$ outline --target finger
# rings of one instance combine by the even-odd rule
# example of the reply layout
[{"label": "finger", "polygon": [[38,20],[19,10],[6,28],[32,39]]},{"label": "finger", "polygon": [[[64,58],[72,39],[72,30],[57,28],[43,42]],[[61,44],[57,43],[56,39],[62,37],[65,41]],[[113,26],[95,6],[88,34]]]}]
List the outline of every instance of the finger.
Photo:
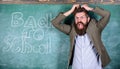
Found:
[{"label": "finger", "polygon": [[79,8],[80,5],[79,4],[75,4],[75,7]]}]

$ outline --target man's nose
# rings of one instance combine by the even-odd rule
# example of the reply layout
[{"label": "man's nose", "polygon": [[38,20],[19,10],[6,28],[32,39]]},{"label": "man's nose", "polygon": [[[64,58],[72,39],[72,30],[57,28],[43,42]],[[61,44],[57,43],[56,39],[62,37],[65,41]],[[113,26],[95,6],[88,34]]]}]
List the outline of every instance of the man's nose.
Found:
[{"label": "man's nose", "polygon": [[78,22],[81,22],[80,18],[79,20],[78,18]]}]

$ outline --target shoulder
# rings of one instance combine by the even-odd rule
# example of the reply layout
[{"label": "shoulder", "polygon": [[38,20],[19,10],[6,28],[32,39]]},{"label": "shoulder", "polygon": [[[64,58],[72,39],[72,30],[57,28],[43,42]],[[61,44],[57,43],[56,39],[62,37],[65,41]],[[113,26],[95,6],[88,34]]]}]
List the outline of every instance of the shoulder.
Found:
[{"label": "shoulder", "polygon": [[98,21],[96,19],[92,18],[89,23],[90,24],[96,24]]}]

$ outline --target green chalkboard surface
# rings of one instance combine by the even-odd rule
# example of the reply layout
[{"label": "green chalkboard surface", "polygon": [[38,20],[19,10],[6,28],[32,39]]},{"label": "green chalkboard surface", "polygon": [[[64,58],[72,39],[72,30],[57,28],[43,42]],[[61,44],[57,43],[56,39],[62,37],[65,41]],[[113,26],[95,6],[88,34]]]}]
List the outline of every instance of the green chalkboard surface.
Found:
[{"label": "green chalkboard surface", "polygon": [[[56,27],[55,29],[51,23],[51,20],[61,12],[64,12],[70,9],[72,5],[70,4],[24,4],[0,4],[0,69],[64,69],[66,68],[68,56],[70,42],[69,44],[69,37],[56,29]],[[102,33],[102,39],[107,50],[110,56],[112,61],[111,62],[105,69],[120,69],[120,36],[119,38],[120,32],[120,18],[119,11],[120,13],[120,6],[118,5],[95,5],[95,4],[91,6],[98,6],[105,9],[110,11],[111,13],[111,17],[109,23]]]}]

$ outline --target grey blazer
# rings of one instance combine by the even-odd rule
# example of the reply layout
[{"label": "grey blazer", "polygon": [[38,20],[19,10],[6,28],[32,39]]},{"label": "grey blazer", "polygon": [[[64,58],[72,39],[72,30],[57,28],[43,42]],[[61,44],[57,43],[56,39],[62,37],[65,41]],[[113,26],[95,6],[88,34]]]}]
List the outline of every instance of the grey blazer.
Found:
[{"label": "grey blazer", "polygon": [[[94,8],[93,12],[96,13],[101,16],[101,19],[98,21],[94,19],[90,19],[92,20],[90,21],[87,29],[86,32],[90,38],[93,43],[95,48],[96,48],[97,51],[100,56],[102,62],[102,66],[104,67],[110,62],[110,58],[102,42],[101,37],[101,33],[107,24],[110,18],[110,13],[107,11],[103,9],[97,7],[95,8]],[[52,20],[52,24],[58,29],[66,34],[68,34],[70,37],[70,46],[71,44],[69,54],[68,64],[67,69],[69,66],[72,58],[74,47],[74,39],[77,34],[75,31],[73,23],[72,25],[67,25],[61,22],[67,17],[65,16],[61,13]]]}]

